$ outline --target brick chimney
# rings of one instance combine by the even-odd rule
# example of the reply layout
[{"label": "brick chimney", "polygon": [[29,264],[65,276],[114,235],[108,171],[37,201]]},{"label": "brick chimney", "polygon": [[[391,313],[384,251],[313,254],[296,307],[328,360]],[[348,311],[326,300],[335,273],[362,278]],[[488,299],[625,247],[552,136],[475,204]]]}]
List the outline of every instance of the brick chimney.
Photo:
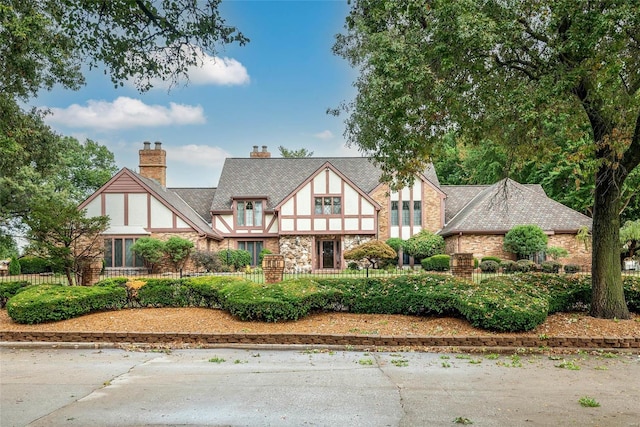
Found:
[{"label": "brick chimney", "polygon": [[267,151],[267,146],[265,145],[262,146],[262,151],[258,151],[258,147],[256,144],[254,147],[253,145],[253,150],[250,154],[250,158],[269,158],[271,157],[271,153]]},{"label": "brick chimney", "polygon": [[161,148],[161,142],[155,142],[155,148],[151,149],[151,143],[145,140],[143,149],[139,151],[139,174],[145,177],[154,180],[164,187],[166,186],[166,151]]}]

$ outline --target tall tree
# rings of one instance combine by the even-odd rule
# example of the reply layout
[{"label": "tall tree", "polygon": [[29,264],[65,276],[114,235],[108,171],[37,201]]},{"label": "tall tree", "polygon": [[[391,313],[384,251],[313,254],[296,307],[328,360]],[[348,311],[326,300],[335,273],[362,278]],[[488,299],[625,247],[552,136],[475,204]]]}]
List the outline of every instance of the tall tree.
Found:
[{"label": "tall tree", "polygon": [[348,140],[381,164],[387,180],[400,185],[410,182],[439,151],[443,134],[453,131],[470,142],[489,138],[525,158],[560,149],[556,134],[563,133],[572,141],[585,141],[596,166],[593,212],[592,316],[608,318],[629,318],[624,298],[619,259],[619,214],[622,202],[621,190],[626,179],[640,162],[640,4],[632,0],[593,2],[574,0],[535,1],[466,0],[453,2],[442,0],[355,0],[345,26],[346,32],[338,36],[333,50],[361,69],[355,85],[359,92],[353,101],[341,107],[349,113],[345,134]]},{"label": "tall tree", "polygon": [[215,53],[219,45],[236,42],[243,44],[249,40],[234,27],[227,25],[218,10],[220,0],[4,0],[0,5],[0,93],[6,93],[26,99],[42,88],[48,89],[57,83],[71,89],[78,89],[84,82],[82,67],[84,63],[91,68],[104,66],[116,87],[133,76],[141,90],[149,89],[153,79],[158,78],[175,82],[179,76],[189,77],[185,73],[190,66],[200,64],[203,59],[201,52]]},{"label": "tall tree", "polygon": [[283,158],[297,158],[312,157],[314,153],[310,151],[305,148],[297,149],[298,150],[288,149],[282,145],[278,147],[280,154]]},{"label": "tall tree", "polygon": [[108,227],[109,220],[107,216],[86,217],[86,213],[77,209],[77,204],[69,201],[69,197],[58,193],[56,197],[39,200],[34,206],[29,216],[24,220],[29,229],[28,235],[32,243],[32,248],[42,256],[51,260],[62,267],[68,280],[69,285],[73,285],[75,279],[81,275],[84,269],[103,257],[101,233]]}]

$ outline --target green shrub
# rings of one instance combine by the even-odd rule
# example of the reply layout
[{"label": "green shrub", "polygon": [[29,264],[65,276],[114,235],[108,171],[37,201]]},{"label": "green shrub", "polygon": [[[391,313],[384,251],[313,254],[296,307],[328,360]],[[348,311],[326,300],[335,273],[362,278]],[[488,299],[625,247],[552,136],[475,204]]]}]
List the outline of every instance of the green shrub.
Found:
[{"label": "green shrub", "polygon": [[423,230],[407,239],[403,244],[404,251],[411,256],[418,259],[421,259],[444,253],[445,246],[444,239],[440,236],[433,233],[427,230]]},{"label": "green shrub", "polygon": [[234,268],[237,272],[242,268],[251,264],[252,257],[250,252],[244,250],[240,250],[226,249],[218,252],[218,256],[223,264]]},{"label": "green shrub", "polygon": [[623,286],[625,298],[629,310],[636,313],[640,313],[640,277],[636,276],[628,276],[623,278]]},{"label": "green shrub", "polygon": [[34,257],[21,257],[20,260],[21,269],[23,274],[36,274],[52,272],[56,270],[53,264],[48,260],[42,258]]},{"label": "green shrub", "polygon": [[572,264],[568,264],[564,266],[564,272],[568,274],[572,274],[577,273],[581,271],[581,267],[578,265]]},{"label": "green shrub", "polygon": [[7,312],[12,319],[18,323],[34,324],[50,321],[57,321],[71,318],[97,311],[121,309],[127,305],[127,291],[119,286],[105,286],[91,287],[52,285],[37,285],[28,287],[11,298],[7,302]]},{"label": "green shrub", "polygon": [[450,267],[450,256],[441,254],[442,255],[435,255],[431,257],[423,259],[421,262],[422,268],[427,271],[448,271]]},{"label": "green shrub", "polygon": [[585,305],[590,304],[591,292],[591,285],[590,280],[584,280],[584,278],[578,278],[546,274],[531,273],[513,275],[508,277],[513,281],[513,286],[517,287],[524,283],[529,286],[541,291],[548,298],[549,304],[549,313],[561,312],[573,310],[578,303]]},{"label": "green shrub", "polygon": [[480,261],[482,262],[487,261],[493,261],[497,263],[498,264],[500,264],[502,260],[499,257],[495,256],[484,256],[486,257],[482,257]]},{"label": "green shrub", "polygon": [[268,249],[265,248],[260,251],[259,256],[258,265],[261,266],[264,258],[264,255],[267,255],[272,254],[272,251]]},{"label": "green shrub", "polygon": [[525,259],[521,259],[516,262],[516,271],[526,273],[526,272],[535,271],[536,267],[536,265],[533,261]]},{"label": "green shrub", "polygon": [[517,255],[521,258],[525,258],[540,251],[544,251],[547,246],[548,238],[542,229],[536,225],[517,225],[510,230],[505,236],[503,242],[503,248],[505,251],[513,253]]},{"label": "green shrub", "polygon": [[485,273],[495,273],[498,271],[499,267],[499,263],[493,260],[485,260],[483,259],[479,266],[480,270]]},{"label": "green shrub", "polygon": [[184,286],[182,280],[178,279],[150,279],[146,281],[145,285],[138,289],[137,295],[139,304],[144,307],[185,307],[191,305],[191,297],[190,288]]},{"label": "green shrub", "polygon": [[520,287],[515,287],[513,280],[510,276],[501,276],[483,280],[480,286],[468,289],[459,298],[458,310],[473,326],[485,329],[504,332],[515,332],[531,330],[543,323],[547,316],[549,304],[545,296],[534,288],[523,283]]},{"label": "green shrub", "polygon": [[351,261],[353,262],[349,262],[346,269],[354,271],[359,269],[358,263]]},{"label": "green shrub", "polygon": [[21,266],[19,261],[14,255],[10,260],[8,267],[8,271],[9,275],[20,275],[21,273]]},{"label": "green shrub", "polygon": [[550,247],[546,248],[545,252],[551,259],[555,261],[559,259],[560,258],[564,258],[568,256],[568,252],[565,248],[552,246],[553,247]]},{"label": "green shrub", "polygon": [[23,290],[28,286],[32,284],[27,281],[13,281],[11,282],[0,282],[0,308],[5,307],[7,300]]},{"label": "green shrub", "polygon": [[217,253],[208,251],[196,251],[190,256],[195,265],[198,268],[208,272],[216,272],[221,271],[222,263]]},{"label": "green shrub", "polygon": [[504,273],[514,273],[519,271],[519,268],[516,262],[511,260],[504,260],[500,262],[500,267],[502,268]]},{"label": "green shrub", "polygon": [[556,261],[546,261],[541,264],[541,266],[542,272],[547,273],[559,273],[560,269],[562,266],[562,264]]}]

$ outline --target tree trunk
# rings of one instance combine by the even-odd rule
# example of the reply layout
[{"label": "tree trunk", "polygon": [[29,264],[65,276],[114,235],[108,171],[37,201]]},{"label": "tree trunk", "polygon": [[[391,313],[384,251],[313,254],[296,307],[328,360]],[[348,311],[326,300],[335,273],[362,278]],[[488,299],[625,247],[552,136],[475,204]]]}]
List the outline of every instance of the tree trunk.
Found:
[{"label": "tree trunk", "polygon": [[592,240],[592,290],[591,315],[595,317],[613,319],[629,319],[630,315],[625,301],[622,284],[621,267],[619,256],[619,230],[620,226],[619,211],[620,192],[623,180],[616,178],[616,170],[606,165],[602,165],[599,169],[596,178],[594,201]]}]

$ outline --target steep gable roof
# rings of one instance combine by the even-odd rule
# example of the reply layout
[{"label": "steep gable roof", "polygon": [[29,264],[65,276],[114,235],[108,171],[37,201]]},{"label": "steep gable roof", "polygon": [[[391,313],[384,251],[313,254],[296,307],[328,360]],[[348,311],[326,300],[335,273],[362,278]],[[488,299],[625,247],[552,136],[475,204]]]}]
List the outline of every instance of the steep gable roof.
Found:
[{"label": "steep gable roof", "polygon": [[[446,224],[439,234],[445,236],[461,232],[490,233],[505,233],[516,225],[527,224],[534,224],[546,231],[563,232],[574,232],[583,227],[591,227],[591,218],[584,215],[547,197],[541,187],[536,185],[530,186],[520,184],[510,179],[504,179],[490,186],[444,186],[443,190],[448,194],[446,215]],[[458,207],[457,213],[452,211]]]},{"label": "steep gable roof", "polygon": [[[133,189],[150,193],[164,204],[198,232],[204,235],[218,239],[222,239],[218,234],[213,231],[209,223],[196,210],[196,208],[201,209],[201,207],[193,207],[177,193],[160,185],[157,181],[145,177],[125,167],[118,172],[104,185],[81,204],[79,205],[79,209],[84,208],[89,202],[97,197],[104,192],[129,192]],[[202,193],[198,192],[199,197],[203,197],[204,190]],[[212,189],[201,189],[208,190],[210,194]],[[182,194],[189,193],[182,190]],[[192,194],[195,198],[196,191]]]},{"label": "steep gable roof", "polygon": [[[229,211],[232,207],[232,199],[246,197],[267,197],[267,203],[266,210],[271,210],[278,205],[301,184],[326,163],[330,164],[363,192],[369,195],[380,183],[381,171],[369,158],[363,157],[337,158],[325,157],[307,157],[303,158],[226,158],[211,207],[211,211]],[[438,178],[432,165],[428,165],[424,173],[424,177],[435,185],[439,186]]]},{"label": "steep gable roof", "polygon": [[190,206],[204,220],[209,223],[211,218],[210,208],[216,189],[217,188],[176,188],[172,187],[167,189],[174,192]]},{"label": "steep gable roof", "polygon": [[365,158],[331,158],[310,157],[306,158],[228,158],[225,162],[211,208],[214,212],[230,210],[232,206],[232,198],[262,196],[267,198],[266,210],[271,210],[327,162],[331,164],[364,192],[368,193],[378,185],[381,171]]}]

